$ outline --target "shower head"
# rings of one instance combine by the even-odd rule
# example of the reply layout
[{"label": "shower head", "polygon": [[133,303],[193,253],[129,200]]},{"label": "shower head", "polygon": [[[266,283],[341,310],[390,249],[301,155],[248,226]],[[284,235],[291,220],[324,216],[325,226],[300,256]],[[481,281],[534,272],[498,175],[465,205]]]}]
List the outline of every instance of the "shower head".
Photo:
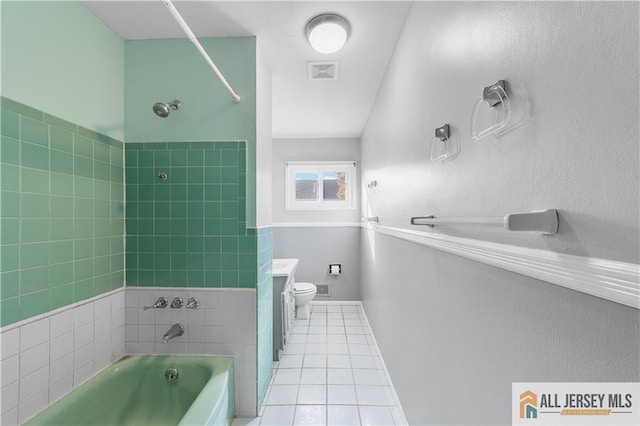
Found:
[{"label": "shower head", "polygon": [[181,104],[179,100],[174,100],[168,103],[158,102],[153,105],[153,112],[158,116],[162,118],[168,118],[171,109],[176,110],[180,109]]}]

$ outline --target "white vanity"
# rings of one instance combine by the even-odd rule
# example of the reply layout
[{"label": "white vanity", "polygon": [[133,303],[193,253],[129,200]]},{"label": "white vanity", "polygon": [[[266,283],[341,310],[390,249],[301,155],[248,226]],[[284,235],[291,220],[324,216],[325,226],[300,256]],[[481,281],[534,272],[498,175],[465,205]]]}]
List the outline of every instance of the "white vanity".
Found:
[{"label": "white vanity", "polygon": [[273,259],[272,264],[273,286],[273,359],[277,361],[280,357],[285,346],[295,317],[295,300],[293,292],[293,286],[295,282],[295,273],[298,263],[298,259]]}]

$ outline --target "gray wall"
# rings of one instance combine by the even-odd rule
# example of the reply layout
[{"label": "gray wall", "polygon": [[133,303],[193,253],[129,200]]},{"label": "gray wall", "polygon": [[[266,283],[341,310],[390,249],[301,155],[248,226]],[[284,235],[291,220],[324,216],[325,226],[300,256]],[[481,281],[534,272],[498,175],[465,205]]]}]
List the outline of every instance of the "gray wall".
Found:
[{"label": "gray wall", "polygon": [[511,424],[511,382],[608,382],[640,380],[639,351],[640,346],[638,310],[547,283],[417,245],[389,236],[362,230],[362,299],[375,336],[410,425],[494,425]]},{"label": "gray wall", "polygon": [[[273,252],[274,258],[299,258],[296,280],[317,283],[331,283],[331,297],[318,297],[318,300],[360,300],[360,284],[359,227],[342,226],[346,223],[358,223],[360,219],[360,208],[346,211],[285,211],[285,162],[290,161],[356,161],[358,170],[357,190],[356,199],[360,201],[360,182],[359,178],[360,160],[360,140],[353,138],[342,139],[273,139]],[[343,267],[343,273],[335,278],[327,273],[329,263],[340,263]]]},{"label": "gray wall", "polygon": [[[560,232],[551,238],[533,238],[527,234],[479,231],[472,228],[442,228],[439,232],[573,254],[638,263],[640,259],[639,239],[640,172],[639,163],[638,2],[481,2],[475,3],[415,2],[411,11],[362,137],[362,183],[376,179],[379,184],[369,203],[384,225],[407,226],[409,217],[426,213],[444,217],[501,217],[509,213],[549,208],[560,209]],[[531,118],[526,124],[498,139],[490,137],[474,143],[470,136],[471,109],[484,88],[504,77],[516,92],[527,92]],[[447,122],[460,134],[462,149],[459,157],[446,165],[432,165],[429,160],[430,142],[435,128]]]},{"label": "gray wall", "polygon": [[273,139],[272,169],[273,179],[273,223],[301,223],[360,222],[360,210],[359,205],[355,210],[337,211],[286,211],[285,206],[285,162],[290,161],[356,161],[357,165],[356,200],[360,200],[360,139],[354,138],[338,138],[334,139]]},{"label": "gray wall", "polygon": [[[377,180],[379,186],[365,196],[365,207],[385,225],[406,227],[410,216],[425,214],[456,217],[500,217],[508,213],[546,208],[560,208],[560,233],[550,237],[453,227],[426,231],[601,258],[638,263],[639,181],[638,148],[638,3],[518,3],[453,3],[415,2],[411,10],[362,138],[362,182]],[[637,310],[440,252],[374,232],[362,230],[362,300],[410,424],[510,424],[512,381],[640,381],[639,339],[640,317]],[[528,94],[531,118],[522,126],[498,139],[491,137],[475,143],[470,139],[470,111],[482,88],[501,78],[508,80],[515,92]],[[456,160],[443,166],[428,162],[432,129],[448,122],[460,136],[462,152]],[[616,141],[614,150],[604,141]]]},{"label": "gray wall", "polygon": [[[298,258],[299,262],[295,276],[296,280],[317,283],[331,283],[331,297],[321,297],[317,296],[315,300],[334,300],[338,301],[351,300],[361,300],[360,287],[360,244],[359,240],[360,228],[356,227],[273,227],[274,258]],[[331,276],[328,272],[330,262],[342,264],[342,273],[337,276]]]}]

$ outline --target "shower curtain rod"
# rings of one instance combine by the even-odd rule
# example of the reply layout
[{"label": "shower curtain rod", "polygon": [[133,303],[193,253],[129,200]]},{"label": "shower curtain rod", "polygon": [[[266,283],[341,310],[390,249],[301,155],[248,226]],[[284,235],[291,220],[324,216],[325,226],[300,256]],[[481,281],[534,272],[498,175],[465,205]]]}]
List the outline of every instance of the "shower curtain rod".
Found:
[{"label": "shower curtain rod", "polygon": [[170,0],[163,0],[163,2],[168,9],[187,37],[195,46],[212,69],[232,96],[235,102],[240,102],[241,99],[239,95],[234,91],[218,68],[199,42],[194,34],[186,22],[182,17]]}]

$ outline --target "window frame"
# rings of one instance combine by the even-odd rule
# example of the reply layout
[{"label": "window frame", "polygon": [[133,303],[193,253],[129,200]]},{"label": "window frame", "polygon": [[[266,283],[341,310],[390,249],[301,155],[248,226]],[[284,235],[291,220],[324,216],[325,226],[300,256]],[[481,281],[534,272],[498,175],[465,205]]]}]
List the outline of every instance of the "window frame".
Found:
[{"label": "window frame", "polygon": [[[285,164],[285,210],[292,211],[339,211],[352,210],[356,209],[356,190],[357,166],[355,161],[287,161]],[[325,172],[336,172],[345,173],[346,192],[345,196],[345,200],[323,200],[323,185],[319,185],[319,200],[296,200],[296,174],[301,172],[306,173],[318,173],[321,182]]]}]

